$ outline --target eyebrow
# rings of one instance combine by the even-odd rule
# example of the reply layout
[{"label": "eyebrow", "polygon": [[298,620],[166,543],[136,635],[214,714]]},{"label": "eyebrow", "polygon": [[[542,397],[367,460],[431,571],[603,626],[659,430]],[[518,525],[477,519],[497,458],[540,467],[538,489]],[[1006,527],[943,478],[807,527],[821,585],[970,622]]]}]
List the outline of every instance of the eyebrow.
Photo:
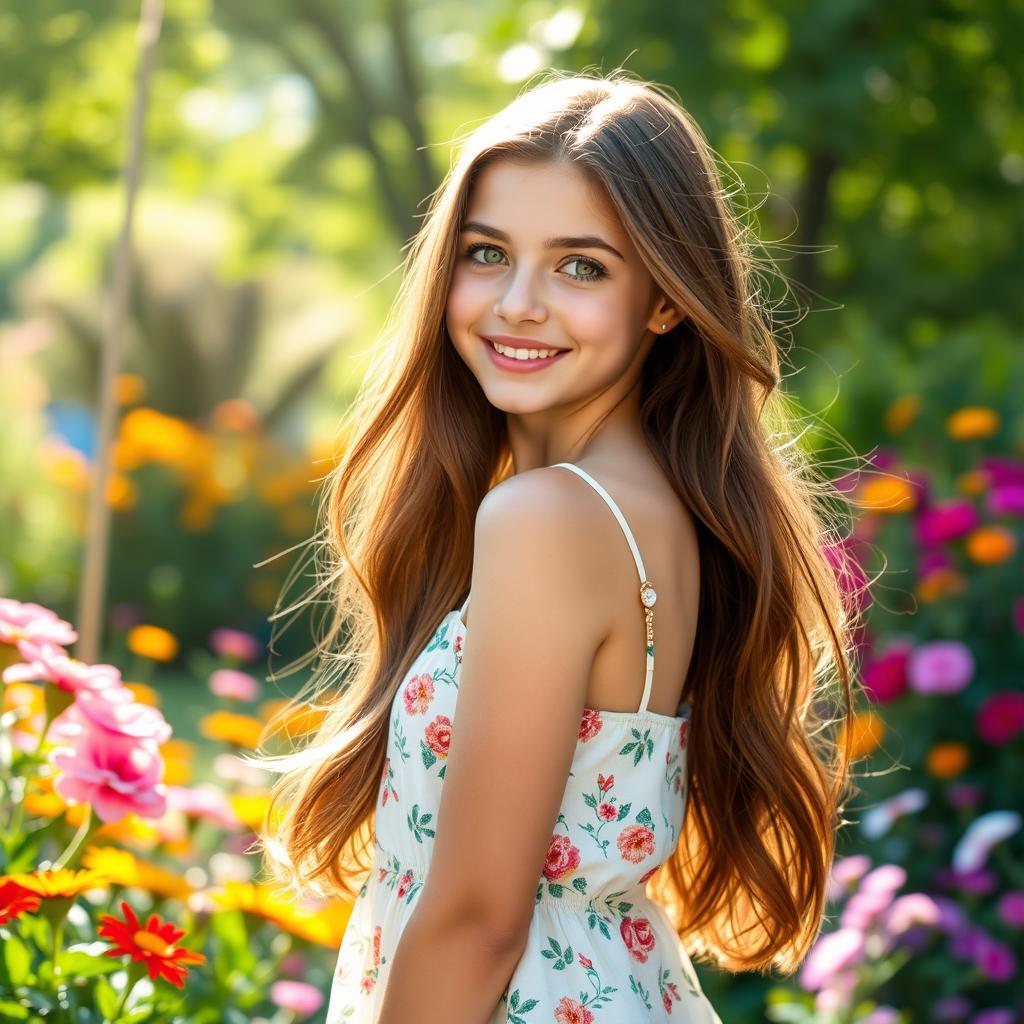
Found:
[{"label": "eyebrow", "polygon": [[[598,236],[592,235],[585,236],[564,236],[549,238],[544,245],[545,249],[576,248],[597,248],[607,250],[625,263],[625,259],[619,251],[610,244]],[[506,232],[478,221],[471,221],[464,222],[461,228],[462,233],[471,231],[486,235],[507,243],[512,240]]]}]

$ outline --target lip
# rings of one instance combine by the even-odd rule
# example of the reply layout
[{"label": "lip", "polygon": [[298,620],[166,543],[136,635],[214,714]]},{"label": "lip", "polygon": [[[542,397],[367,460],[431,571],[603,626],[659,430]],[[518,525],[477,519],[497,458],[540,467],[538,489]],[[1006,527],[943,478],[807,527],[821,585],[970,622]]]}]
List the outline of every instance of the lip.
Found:
[{"label": "lip", "polygon": [[486,336],[480,335],[487,351],[492,361],[497,367],[512,372],[524,373],[533,372],[547,367],[557,362],[571,350],[562,349],[557,355],[545,358],[529,359],[522,360],[499,354],[490,342],[495,341],[501,344],[516,347],[527,347],[540,349],[557,347],[531,339],[499,335]]}]

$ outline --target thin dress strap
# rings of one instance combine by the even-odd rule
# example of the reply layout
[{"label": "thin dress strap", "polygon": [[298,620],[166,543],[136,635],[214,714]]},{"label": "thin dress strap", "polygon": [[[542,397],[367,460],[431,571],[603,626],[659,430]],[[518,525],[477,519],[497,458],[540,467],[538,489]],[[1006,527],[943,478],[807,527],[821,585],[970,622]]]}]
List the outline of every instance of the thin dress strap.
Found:
[{"label": "thin dress strap", "polygon": [[614,500],[601,484],[580,467],[571,462],[562,462],[553,465],[569,469],[588,482],[603,498],[614,514],[628,542],[640,578],[641,586],[640,597],[646,620],[646,669],[642,701],[638,713],[646,712],[653,681],[654,659],[653,617],[652,608],[656,598],[654,589],[647,577],[639,550],[632,533],[624,516]]}]

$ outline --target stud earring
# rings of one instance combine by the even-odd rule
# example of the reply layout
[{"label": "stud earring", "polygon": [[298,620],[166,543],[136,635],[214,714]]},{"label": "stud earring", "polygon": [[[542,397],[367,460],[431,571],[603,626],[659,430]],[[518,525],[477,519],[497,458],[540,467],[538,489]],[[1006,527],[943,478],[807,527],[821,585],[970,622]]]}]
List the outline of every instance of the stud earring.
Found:
[{"label": "stud earring", "polygon": [[667,325],[665,324],[667,323],[662,323],[661,325],[661,329],[662,331],[666,330]]}]

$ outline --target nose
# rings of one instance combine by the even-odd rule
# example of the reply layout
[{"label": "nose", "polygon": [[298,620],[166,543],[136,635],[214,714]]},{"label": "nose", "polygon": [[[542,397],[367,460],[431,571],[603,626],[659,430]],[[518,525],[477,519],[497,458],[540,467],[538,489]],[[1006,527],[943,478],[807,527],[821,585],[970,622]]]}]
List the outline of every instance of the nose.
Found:
[{"label": "nose", "polygon": [[517,322],[528,320],[542,323],[546,318],[546,310],[537,293],[528,268],[522,267],[509,275],[506,288],[494,307],[495,314],[508,322]]}]

